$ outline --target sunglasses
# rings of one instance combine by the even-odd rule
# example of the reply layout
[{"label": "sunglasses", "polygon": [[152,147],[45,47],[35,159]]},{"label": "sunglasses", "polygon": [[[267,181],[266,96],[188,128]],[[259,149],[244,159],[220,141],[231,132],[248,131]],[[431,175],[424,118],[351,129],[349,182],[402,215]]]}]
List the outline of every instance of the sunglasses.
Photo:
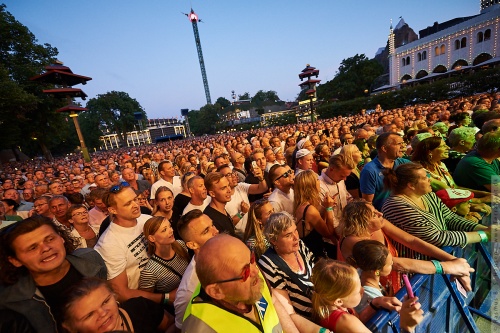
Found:
[{"label": "sunglasses", "polygon": [[275,179],[275,181],[276,181],[282,178],[286,178],[292,174],[293,174],[293,170],[288,170],[288,171],[284,173],[280,176]]},{"label": "sunglasses", "polygon": [[256,263],[256,259],[254,251],[251,251],[250,263],[245,265],[239,277],[237,277],[225,280],[217,281],[213,283],[223,283],[241,280],[244,282],[248,279],[250,275],[251,265],[255,264]]},{"label": "sunglasses", "polygon": [[121,182],[121,183],[110,188],[110,192],[114,194],[118,193],[119,191],[125,187],[129,187],[130,185],[129,183],[125,182]]}]

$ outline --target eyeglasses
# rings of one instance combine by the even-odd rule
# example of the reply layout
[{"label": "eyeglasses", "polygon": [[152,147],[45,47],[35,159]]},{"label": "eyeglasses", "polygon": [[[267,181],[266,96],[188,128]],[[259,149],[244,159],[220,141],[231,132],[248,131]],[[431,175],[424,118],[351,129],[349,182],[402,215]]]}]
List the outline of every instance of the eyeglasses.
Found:
[{"label": "eyeglasses", "polygon": [[72,214],[72,217],[79,216],[87,215],[88,213],[88,211],[81,211],[83,212],[79,212]]},{"label": "eyeglasses", "polygon": [[114,194],[118,193],[119,191],[125,187],[129,187],[130,185],[129,183],[125,182],[121,182],[121,183],[110,188],[110,192]]},{"label": "eyeglasses", "polygon": [[244,282],[248,279],[250,275],[251,265],[255,265],[256,259],[254,251],[251,251],[250,263],[245,265],[239,277],[237,277],[225,280],[217,281],[213,283],[223,283],[241,280]]},{"label": "eyeglasses", "polygon": [[230,178],[235,174],[231,172],[232,173],[228,173],[224,175],[225,177]]},{"label": "eyeglasses", "polygon": [[280,176],[275,179],[275,181],[276,181],[282,178],[286,178],[294,173],[293,170],[289,170],[287,171]]},{"label": "eyeglasses", "polygon": [[44,206],[44,205],[48,205],[48,203],[41,203],[43,204],[34,205],[34,208],[38,208]]}]

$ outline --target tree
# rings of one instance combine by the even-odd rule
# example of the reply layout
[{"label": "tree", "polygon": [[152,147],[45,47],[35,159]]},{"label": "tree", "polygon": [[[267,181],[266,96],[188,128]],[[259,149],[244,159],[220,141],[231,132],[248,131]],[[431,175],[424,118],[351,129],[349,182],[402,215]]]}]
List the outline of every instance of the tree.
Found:
[{"label": "tree", "polygon": [[227,99],[223,97],[219,97],[216,101],[216,104],[218,104],[223,108],[225,108],[231,106],[231,102]]},{"label": "tree", "polygon": [[363,54],[357,54],[354,56],[343,60],[334,78],[330,81],[318,87],[318,97],[321,99],[332,99],[349,100],[357,97],[361,97],[365,95],[365,90],[369,90],[372,83],[375,79],[383,73],[383,67],[375,60],[370,60]]},{"label": "tree", "polygon": [[217,104],[208,104],[203,107],[198,111],[191,111],[188,113],[188,117],[191,131],[196,135],[211,134],[215,134],[216,124],[219,123],[222,110],[220,105],[216,103]]},{"label": "tree", "polygon": [[247,92],[243,93],[245,94],[239,95],[238,94],[238,99],[241,100],[249,100],[250,98],[250,94]]},{"label": "tree", "polygon": [[279,98],[276,92],[274,91],[267,91],[259,90],[252,98],[252,104],[255,106],[259,108],[263,106],[276,104],[279,100]]},{"label": "tree", "polygon": [[29,80],[29,78],[42,73],[46,65],[53,63],[58,53],[57,49],[48,44],[40,45],[35,37],[28,28],[19,22],[6,9],[6,5],[0,4],[0,11],[0,148],[11,148],[15,146],[32,147],[32,139],[36,141],[47,159],[51,159],[50,149],[60,144],[64,139],[69,127],[64,115],[55,113],[55,110],[63,106],[63,102],[47,96],[42,92],[42,88],[49,88]]},{"label": "tree", "polygon": [[139,112],[143,114],[143,119],[146,119],[146,114],[143,108],[135,99],[131,97],[125,92],[110,91],[105,94],[101,94],[96,97],[89,100],[86,106],[88,109],[86,117],[91,117],[100,120],[100,127],[116,133],[120,142],[123,144],[126,142],[126,133],[133,130],[137,122],[135,119],[134,113]]}]

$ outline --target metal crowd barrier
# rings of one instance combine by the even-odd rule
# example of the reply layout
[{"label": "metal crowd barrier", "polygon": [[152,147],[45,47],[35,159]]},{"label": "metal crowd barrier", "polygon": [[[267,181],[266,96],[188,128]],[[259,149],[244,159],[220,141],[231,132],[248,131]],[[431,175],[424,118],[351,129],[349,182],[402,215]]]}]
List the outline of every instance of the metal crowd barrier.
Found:
[{"label": "metal crowd barrier", "polygon": [[[458,290],[455,282],[451,281],[449,275],[426,275],[416,274],[410,279],[414,292],[418,297],[424,311],[424,319],[417,328],[417,332],[500,332],[500,276],[498,266],[494,261],[491,255],[491,243],[485,244],[479,244],[467,245],[464,249],[447,247],[444,250],[458,257],[466,258],[475,271],[471,276],[472,292],[467,293],[467,298],[463,297]],[[388,332],[392,333],[399,332],[399,316],[397,312],[390,312],[380,309],[365,325],[373,332]],[[395,296],[402,301],[407,292],[404,287]]]}]

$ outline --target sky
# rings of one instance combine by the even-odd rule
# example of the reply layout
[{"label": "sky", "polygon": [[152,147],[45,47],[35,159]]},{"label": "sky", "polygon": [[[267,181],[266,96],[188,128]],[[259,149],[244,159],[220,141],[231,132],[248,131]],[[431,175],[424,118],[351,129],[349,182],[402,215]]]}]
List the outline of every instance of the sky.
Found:
[{"label": "sky", "polygon": [[284,0],[255,0],[251,1],[231,0],[198,1],[170,0],[4,0],[7,10],[33,33],[40,43],[48,43],[59,50],[58,58],[76,74],[92,77],[86,85],[77,85],[91,98],[112,91],[124,91],[139,102],[150,118],[180,117],[180,109],[197,110],[207,103],[205,95],[192,26],[185,15],[192,7],[202,21],[198,26],[212,102],[220,96],[232,101],[231,90],[238,95],[249,92],[251,97],[259,90],[275,90],[282,101],[294,101],[300,91],[298,74],[309,64],[320,70],[319,78],[323,84],[333,78],[342,60],[361,53],[372,59],[377,50],[386,45],[391,18],[395,27],[401,16],[416,33],[437,21],[441,23],[453,18],[480,14],[480,0],[378,0],[318,0],[314,1]]}]

